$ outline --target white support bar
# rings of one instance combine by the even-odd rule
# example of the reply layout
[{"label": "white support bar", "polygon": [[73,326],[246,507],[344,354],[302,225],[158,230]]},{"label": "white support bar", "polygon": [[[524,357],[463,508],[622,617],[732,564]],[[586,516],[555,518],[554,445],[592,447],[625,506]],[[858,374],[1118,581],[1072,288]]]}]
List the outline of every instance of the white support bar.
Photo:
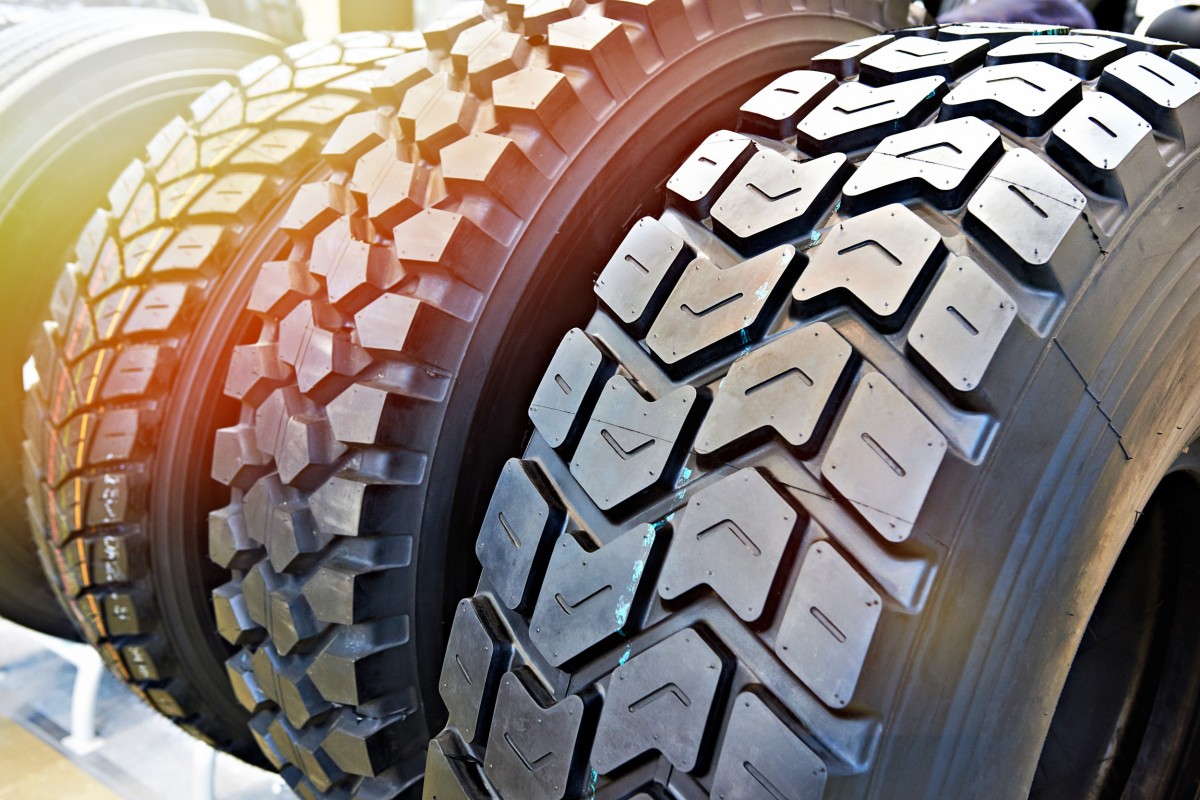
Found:
[{"label": "white support bar", "polygon": [[42,646],[75,667],[76,673],[72,695],[71,720],[71,732],[60,742],[64,748],[77,755],[85,755],[93,752],[102,746],[104,740],[97,736],[96,713],[97,696],[104,669],[103,663],[98,653],[90,645],[66,641],[34,632],[29,632]]},{"label": "white support bar", "polygon": [[214,748],[198,747],[194,751],[192,766],[191,800],[215,800],[215,779],[217,760],[217,752]]}]

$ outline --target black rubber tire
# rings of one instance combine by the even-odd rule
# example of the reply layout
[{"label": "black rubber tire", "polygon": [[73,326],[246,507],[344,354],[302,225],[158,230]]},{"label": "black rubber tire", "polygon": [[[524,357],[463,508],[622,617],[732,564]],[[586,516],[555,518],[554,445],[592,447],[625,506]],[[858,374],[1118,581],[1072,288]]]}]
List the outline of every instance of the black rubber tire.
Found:
[{"label": "black rubber tire", "polygon": [[[0,311],[0,329],[13,345],[0,356],[0,416],[9,420],[21,419],[23,346],[35,330],[70,246],[114,179],[158,129],[200,92],[251,61],[278,49],[267,37],[222,22],[173,12],[95,9],[44,16],[0,31],[0,119],[11,121],[0,125],[0,239],[4,244],[4,265],[0,270],[5,289],[21,301],[5,303]],[[72,638],[78,635],[56,604],[39,568],[24,509],[19,425],[8,424],[0,433],[0,614],[45,633]]]},{"label": "black rubber tire", "polygon": [[26,0],[25,5],[43,10],[65,10],[92,6],[167,9],[196,14],[204,14],[238,24],[267,34],[285,43],[299,42],[304,39],[304,18],[298,0]]},{"label": "black rubber tire", "polygon": [[[333,181],[305,187],[284,227],[297,242],[289,259],[262,271],[250,307],[264,319],[262,339],[235,352],[226,391],[244,402],[241,423],[218,435],[213,474],[234,487],[234,502],[212,517],[213,558],[238,576],[214,595],[225,638],[245,646],[229,666],[266,755],[303,796],[388,796],[418,792],[428,738],[445,717],[435,688],[450,612],[478,575],[465,553],[484,505],[479,476],[495,473],[522,435],[517,394],[537,382],[523,346],[503,340],[560,328],[571,307],[550,297],[583,299],[601,254],[636,207],[620,199],[619,185],[653,180],[637,163],[665,167],[693,145],[693,136],[735,115],[738,91],[829,45],[903,15],[905,9],[868,2],[853,6],[862,21],[770,1],[752,15],[726,2],[689,4],[659,0],[650,3],[542,4],[526,19],[521,4],[494,4],[435,25],[424,33],[431,54],[401,58],[379,91],[397,104],[378,125],[365,118],[349,120],[339,137],[370,151],[336,159]],[[605,224],[576,200],[582,194],[604,207]],[[557,267],[563,248],[577,249],[569,268]],[[735,88],[710,91],[714,74]]]},{"label": "black rubber tire", "polygon": [[187,115],[173,119],[117,180],[104,207],[89,221],[51,302],[51,316],[36,343],[25,410],[27,475],[31,512],[51,577],[90,642],[99,648],[112,670],[155,708],[220,748],[260,760],[224,671],[230,648],[217,636],[209,596],[229,576],[207,560],[207,514],[228,502],[228,490],[208,478],[212,439],[216,429],[237,419],[237,405],[222,401],[222,379],[233,345],[257,335],[251,318],[242,311],[259,265],[287,247],[276,225],[298,187],[324,170],[321,152],[343,118],[371,104],[370,87],[385,63],[421,40],[408,34],[348,33],[331,44],[309,43],[257,61],[196,99]]},{"label": "black rubber tire", "polygon": [[765,88],[744,106],[738,133],[716,133],[645,204],[656,214],[635,224],[595,282],[601,310],[562,340],[528,408],[535,429],[523,456],[506,464],[475,546],[484,570],[476,595],[459,604],[441,676],[450,725],[430,745],[425,798],[1025,798],[1071,658],[1105,579],[1157,481],[1200,426],[1200,52],[1129,37],[1071,39],[1060,29],[982,25],[904,31],[838,48]]}]

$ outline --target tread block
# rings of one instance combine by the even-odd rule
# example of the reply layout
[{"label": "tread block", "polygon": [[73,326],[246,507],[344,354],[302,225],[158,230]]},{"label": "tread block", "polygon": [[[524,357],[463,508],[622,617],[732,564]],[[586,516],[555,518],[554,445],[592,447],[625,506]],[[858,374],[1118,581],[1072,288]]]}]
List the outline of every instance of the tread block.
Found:
[{"label": "tread block", "polygon": [[1073,35],[1057,36],[1030,35],[1010,40],[992,49],[987,55],[987,65],[991,66],[1016,62],[1037,61],[1049,64],[1071,73],[1084,80],[1091,80],[1097,78],[1105,66],[1123,55],[1127,49],[1125,44],[1104,36]]},{"label": "tread block", "polygon": [[1185,48],[1187,49],[1176,50],[1171,53],[1169,57],[1169,62],[1183,69],[1196,77],[1200,78],[1200,49],[1194,48]]},{"label": "tread block", "polygon": [[557,667],[621,631],[627,621],[640,586],[642,576],[655,548],[656,530],[650,524],[631,529],[598,549],[589,550],[580,540],[586,535],[570,533],[560,536],[554,548],[539,597],[530,621],[530,638],[551,664]]},{"label": "tread block", "polygon": [[695,769],[700,760],[703,741],[717,692],[725,681],[727,670],[722,658],[692,628],[686,628],[632,658],[612,673],[592,752],[591,766],[600,774],[610,773],[643,753],[657,750],[677,768],[685,772]]},{"label": "tread block", "polygon": [[807,746],[753,693],[743,692],[736,699],[718,759],[710,797],[722,800],[806,800],[822,797],[827,777],[827,769],[819,757]]},{"label": "tread block", "polygon": [[585,6],[584,0],[512,0],[508,3],[510,19],[514,16],[514,9],[519,11],[519,18],[513,21],[514,28],[519,22],[526,37],[545,36],[551,24],[565,20],[581,14]]},{"label": "tread block", "polygon": [[813,57],[809,65],[812,70],[830,74],[839,79],[845,80],[857,74],[863,58],[892,42],[896,37],[891,34],[879,34],[838,45]]},{"label": "tread block", "polygon": [[244,596],[236,583],[227,583],[212,591],[212,603],[218,633],[228,642],[236,646],[245,645],[261,637],[263,630],[250,617]]},{"label": "tread block", "polygon": [[853,169],[846,157],[839,153],[801,162],[774,151],[761,150],[754,155],[720,196],[712,209],[713,228],[744,253],[751,254],[766,248],[807,234],[827,217],[844,183]]},{"label": "tread block", "polygon": [[538,702],[515,673],[509,671],[501,680],[485,758],[485,771],[493,786],[504,796],[534,800],[561,800],[579,779],[572,769],[584,714],[584,703],[578,695],[569,695],[560,702],[547,708]]},{"label": "tread block", "polygon": [[852,212],[887,203],[923,197],[943,209],[958,208],[1003,152],[999,132],[977,118],[967,118],[937,123],[887,137],[869,156],[845,186],[843,207]]},{"label": "tread block", "polygon": [[452,735],[443,734],[430,741],[425,767],[423,784],[424,796],[430,800],[470,800],[474,797],[487,797],[488,790],[484,788],[481,772],[475,762],[457,755],[451,751],[453,739]]},{"label": "tread block", "polygon": [[478,7],[471,4],[457,4],[451,6],[436,20],[424,28],[422,34],[427,48],[437,53],[445,53],[449,52],[461,34],[465,31],[483,22],[483,18],[478,12]]},{"label": "tread block", "polygon": [[993,47],[1016,38],[1032,35],[1049,36],[1066,35],[1070,30],[1064,26],[1037,24],[1039,23],[1009,23],[974,22],[970,23],[958,23],[939,26],[937,30],[937,39],[947,41],[954,41],[964,39],[986,39]]},{"label": "tread block", "polygon": [[939,40],[915,36],[910,36],[897,39],[863,58],[860,67],[860,81],[870,86],[878,86],[897,81],[936,76],[952,81],[974,68],[981,65],[989,45],[987,39],[971,39]]},{"label": "tread block", "polygon": [[492,636],[489,622],[485,620],[486,611],[470,599],[463,599],[458,605],[447,645],[439,683],[439,691],[449,713],[450,724],[455,725],[465,740],[473,741],[487,729],[490,704],[485,701],[495,689],[495,685],[507,662],[508,648]]},{"label": "tread block", "polygon": [[599,276],[595,285],[595,293],[625,324],[633,326],[638,333],[643,333],[686,264],[695,257],[694,251],[676,234],[655,218],[645,217],[632,227]]},{"label": "tread block", "polygon": [[736,360],[716,389],[714,400],[696,437],[695,452],[709,454],[756,432],[771,428],[793,447],[802,447],[812,441],[837,387],[845,376],[853,353],[851,346],[827,323],[817,322],[778,337]]},{"label": "tread block", "polygon": [[450,52],[452,66],[457,76],[467,78],[474,94],[481,97],[490,96],[492,83],[497,79],[518,70],[526,64],[530,53],[530,45],[519,33],[507,31],[491,22],[484,22],[465,31],[458,38]]},{"label": "tread block", "polygon": [[[419,729],[421,716],[413,672],[405,652],[413,646],[410,617],[405,613],[382,620],[336,628],[311,659],[307,672],[322,697],[335,704],[354,707],[362,714],[365,706],[374,706],[375,714],[399,710],[407,719],[409,724]],[[380,675],[390,675],[390,680],[384,684],[376,678]]]},{"label": "tread block", "polygon": [[818,154],[855,150],[875,144],[896,130],[911,127],[934,111],[947,90],[946,79],[936,76],[900,82],[878,87],[857,83],[842,84],[797,126],[797,143],[803,150]]},{"label": "tread block", "polygon": [[776,652],[788,667],[826,704],[835,708],[843,708],[850,702],[881,612],[881,598],[828,541],[819,541],[812,545],[804,557],[775,645]]},{"label": "tread block", "polygon": [[1024,136],[1036,137],[1042,135],[1082,98],[1082,81],[1076,76],[1048,64],[1033,62],[1017,62],[997,66],[985,67],[970,75],[951,91],[944,99],[940,116],[944,120],[975,116],[993,120]]},{"label": "tread block", "polygon": [[901,320],[923,276],[941,259],[945,249],[938,232],[907,207],[899,204],[892,204],[849,219],[830,229],[824,241],[809,252],[810,261],[794,287],[793,297],[797,303],[810,303],[826,294],[848,292],[878,325],[891,328],[893,321]]},{"label": "tread block", "polygon": [[908,539],[947,448],[947,440],[920,411],[889,381],[878,372],[869,372],[861,378],[834,433],[822,467],[822,476],[888,541],[899,542]]},{"label": "tread block", "polygon": [[441,149],[470,133],[479,102],[473,95],[453,89],[451,75],[438,73],[416,85],[406,94],[399,108],[398,117],[401,130],[407,139],[416,143],[424,158],[437,162]]},{"label": "tread block", "polygon": [[358,200],[360,204],[365,203],[373,226],[378,233],[386,236],[398,225],[421,210],[420,199],[424,188],[424,174],[410,163],[399,160],[395,141],[385,141],[360,158],[354,168],[350,191]]},{"label": "tread block", "polygon": [[1173,51],[1186,47],[1183,43],[1115,31],[1110,31],[1094,29],[1076,29],[1071,32],[1078,35],[1096,35],[1112,38],[1125,44],[1129,52],[1147,52],[1166,57]]},{"label": "tread block", "polygon": [[350,774],[375,777],[397,761],[412,747],[415,740],[424,730],[423,715],[409,711],[381,719],[350,714],[339,714],[323,744],[323,748],[338,769]]},{"label": "tread block", "polygon": [[1086,198],[1065,178],[1034,153],[1014,149],[1003,156],[968,203],[967,226],[987,235],[985,240],[999,250],[998,254],[1013,268],[1039,283],[1046,283],[1045,277],[1037,274],[1050,263],[1059,246],[1076,224],[1081,224]]},{"label": "tread block", "polygon": [[551,549],[554,533],[562,524],[562,510],[541,491],[537,463],[513,458],[505,464],[488,507],[475,548],[476,555],[482,565],[484,577],[491,585],[501,602],[510,609],[522,608],[531,593],[530,578],[536,567],[543,565]]},{"label": "tread block", "polygon": [[629,97],[644,79],[645,73],[634,53],[627,30],[619,21],[605,17],[589,15],[569,18],[548,25],[549,60],[551,68],[568,75],[574,70],[585,71],[599,78],[606,94],[615,99]]},{"label": "tread block", "polygon": [[745,163],[750,159],[757,149],[752,140],[740,134],[722,130],[709,135],[676,171],[667,183],[668,200],[670,204],[688,212],[698,219],[706,216],[713,203],[731,182]]},{"label": "tread block", "polygon": [[665,365],[676,365],[693,356],[731,341],[743,343],[749,329],[756,329],[775,293],[793,267],[799,264],[794,245],[782,245],[723,270],[705,257],[695,258],[684,272],[649,331],[646,341],[650,349]]},{"label": "tread block", "polygon": [[1183,141],[1189,151],[1200,139],[1200,79],[1180,67],[1157,55],[1147,52],[1134,52],[1105,67],[1098,84],[1099,89],[1117,98],[1146,120],[1159,132]]},{"label": "tread block", "polygon": [[1133,203],[1145,194],[1167,169],[1155,143],[1150,124],[1113,96],[1100,92],[1089,94],[1052,129],[1047,149],[1072,175],[1097,192]]},{"label": "tread block", "polygon": [[582,427],[580,413],[586,401],[593,396],[606,369],[604,354],[586,333],[577,328],[568,332],[558,347],[536,391],[529,408],[529,417],[538,431],[552,447],[559,448],[576,439]]},{"label": "tread block", "polygon": [[332,557],[326,557],[304,582],[303,593],[317,619],[330,624],[351,625],[392,617],[397,612],[388,595],[393,581],[406,580],[404,570],[412,565],[413,537],[402,535],[372,537],[340,542]]},{"label": "tread block", "polygon": [[305,671],[304,661],[298,660],[286,660],[280,657],[273,647],[267,642],[250,656],[253,673],[262,691],[281,707],[290,724],[298,728],[306,726],[315,717],[326,714],[333,706],[322,697]]},{"label": "tread block", "polygon": [[683,511],[660,577],[659,594],[666,599],[675,599],[701,585],[710,586],[742,620],[753,622],[762,615],[774,582],[774,577],[799,515],[756,469],[743,469],[696,493]]},{"label": "tread block", "polygon": [[146,611],[139,611],[138,597],[129,592],[113,592],[104,596],[102,601],[104,624],[107,638],[140,634],[146,630],[149,620],[145,619]]},{"label": "tread block", "polygon": [[645,400],[627,378],[617,374],[609,380],[587,425],[571,465],[571,473],[602,511],[611,509],[664,479],[679,447],[679,440],[696,404],[697,392],[692,386],[684,386],[656,401]]},{"label": "tread block", "polygon": [[739,130],[776,139],[783,139],[794,136],[799,120],[809,112],[837,86],[837,80],[832,75],[811,69],[791,71],[777,78],[740,106],[737,126]]},{"label": "tread block", "polygon": [[1016,304],[1006,291],[970,258],[955,255],[951,257],[944,271],[935,284],[908,333],[907,344],[954,389],[967,392],[976,388],[1017,313]]}]

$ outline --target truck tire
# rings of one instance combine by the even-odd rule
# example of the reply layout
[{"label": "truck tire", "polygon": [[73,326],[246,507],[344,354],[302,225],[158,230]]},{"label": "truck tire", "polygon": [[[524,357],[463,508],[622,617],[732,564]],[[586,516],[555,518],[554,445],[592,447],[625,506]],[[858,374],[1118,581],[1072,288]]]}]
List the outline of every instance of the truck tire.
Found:
[{"label": "truck tire", "polygon": [[534,431],[523,455],[506,463],[474,547],[483,569],[477,592],[458,605],[440,680],[450,722],[429,749],[425,798],[1004,798],[1185,797],[1195,790],[1197,764],[1187,759],[1198,705],[1196,502],[1200,499],[1200,379],[1200,52],[1127,36],[1077,35],[1041,26],[957,25],[900,32],[837,48],[769,84],[744,105],[737,130],[713,133],[655,193],[595,281],[600,310],[561,340],[528,407]]},{"label": "truck tire", "polygon": [[768,1],[751,14],[730,3],[655,0],[643,3],[487,4],[436,24],[424,33],[430,53],[400,58],[386,77],[395,105],[380,124],[350,119],[341,137],[370,144],[367,153],[339,162],[334,180],[303,189],[284,227],[296,240],[291,256],[262,270],[250,306],[263,320],[262,337],[234,352],[226,392],[243,403],[241,421],[217,436],[213,474],[232,486],[234,502],[211,517],[212,556],[235,576],[213,596],[224,636],[242,646],[229,668],[266,756],[303,796],[414,796],[420,789],[428,737],[444,718],[436,684],[450,612],[478,575],[466,552],[482,509],[481,477],[499,470],[502,453],[520,443],[520,393],[538,379],[522,340],[582,313],[596,259],[640,202],[627,186],[653,187],[653,165],[669,165],[711,126],[733,116],[742,90],[853,34],[883,27],[906,10],[870,2],[853,5],[851,16]]},{"label": "truck tire", "polygon": [[222,402],[221,382],[232,345],[257,335],[251,319],[241,311],[258,264],[277,256],[287,239],[275,229],[297,187],[323,172],[321,152],[342,119],[370,104],[370,86],[385,62],[403,52],[412,35],[348,34],[333,42],[297,45],[282,55],[259,60],[204,94],[165,127],[117,179],[105,207],[95,213],[76,246],[75,259],[61,276],[28,373],[26,460],[31,513],[51,578],[81,628],[117,675],[154,707],[200,737],[244,757],[259,757],[223,667],[230,650],[217,635],[208,595],[227,577],[207,560],[207,513],[227,502],[228,492],[207,477],[215,429],[236,419],[237,405]]},{"label": "truck tire", "polygon": [[[266,37],[225,23],[172,12],[94,9],[45,16],[0,30],[0,189],[0,237],[5,260],[0,272],[6,290],[21,301],[4,303],[0,313],[0,329],[13,345],[0,354],[0,414],[11,421],[21,419],[22,363],[29,351],[25,348],[46,305],[69,246],[118,174],[155,132],[203,89],[233,74],[235,70],[278,48]],[[54,636],[76,636],[45,583],[26,518],[21,471],[20,425],[8,424],[0,432],[0,615]]]}]

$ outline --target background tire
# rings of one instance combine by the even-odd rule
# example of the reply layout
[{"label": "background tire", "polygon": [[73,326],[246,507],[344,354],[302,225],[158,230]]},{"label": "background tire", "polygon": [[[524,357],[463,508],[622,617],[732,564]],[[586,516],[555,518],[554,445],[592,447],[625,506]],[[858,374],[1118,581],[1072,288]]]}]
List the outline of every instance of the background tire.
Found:
[{"label": "background tire", "polygon": [[296,243],[289,260],[264,267],[250,303],[263,320],[263,336],[234,354],[226,391],[244,403],[241,422],[218,436],[213,472],[235,489],[231,505],[212,516],[213,557],[237,576],[214,595],[225,638],[244,646],[229,666],[265,754],[303,796],[388,796],[418,792],[428,734],[442,723],[435,682],[452,605],[475,582],[476,570],[464,554],[482,507],[481,485],[520,438],[518,396],[537,381],[529,360],[546,345],[523,345],[582,311],[598,255],[636,207],[619,188],[652,183],[654,164],[668,165],[712,125],[733,117],[737,91],[848,37],[904,16],[905,9],[871,3],[854,6],[862,21],[773,1],[752,16],[725,2],[684,5],[668,0],[643,4],[560,4],[523,18],[522,6],[494,3],[425,31],[429,53],[399,58],[380,90],[396,104],[379,123],[349,119],[337,138],[362,143],[367,152],[339,162],[332,181],[303,189],[284,226]]},{"label": "background tire", "polygon": [[[70,246],[119,173],[158,129],[200,92],[256,58],[277,50],[265,36],[221,22],[172,12],[97,9],[49,15],[0,31],[0,121],[0,190],[0,240],[5,244],[0,276],[8,292],[22,301],[5,303],[0,311],[0,328],[14,345],[0,354],[0,415],[12,421],[21,418],[22,362],[29,351],[24,348],[45,308]],[[0,434],[0,614],[44,632],[73,638],[76,634],[54,600],[37,563],[24,509],[19,425],[9,423]]]},{"label": "background tire", "polygon": [[87,226],[51,303],[52,319],[42,327],[29,377],[35,380],[26,402],[28,487],[32,513],[51,576],[90,642],[100,649],[113,671],[153,706],[204,739],[244,756],[257,755],[245,726],[247,715],[235,700],[223,670],[229,650],[217,635],[208,594],[227,577],[207,559],[206,514],[228,501],[228,492],[208,477],[213,432],[236,417],[236,404],[222,403],[221,382],[233,345],[257,334],[252,320],[241,312],[258,266],[287,245],[276,224],[299,185],[324,171],[320,154],[341,119],[370,104],[370,86],[385,62],[402,52],[411,35],[349,34],[330,44],[303,44],[258,61],[205,93],[155,137],[143,155],[125,170]]},{"label": "background tire", "polygon": [[[484,798],[928,798],[1026,798],[1056,701],[1093,604],[1152,489],[1200,429],[1200,385],[1195,376],[1200,328],[1200,118],[1176,111],[1200,103],[1198,52],[1129,37],[1068,37],[1063,30],[984,25],[903,31],[837,48],[764,88],[743,107],[738,133],[720,132],[699,147],[646,205],[657,213],[634,224],[595,283],[601,306],[587,327],[562,339],[528,408],[535,430],[523,456],[505,465],[475,547],[484,570],[476,595],[459,603],[440,685],[451,722],[430,747],[424,796]],[[1043,796],[1067,799],[1084,785],[1058,781]]]}]

